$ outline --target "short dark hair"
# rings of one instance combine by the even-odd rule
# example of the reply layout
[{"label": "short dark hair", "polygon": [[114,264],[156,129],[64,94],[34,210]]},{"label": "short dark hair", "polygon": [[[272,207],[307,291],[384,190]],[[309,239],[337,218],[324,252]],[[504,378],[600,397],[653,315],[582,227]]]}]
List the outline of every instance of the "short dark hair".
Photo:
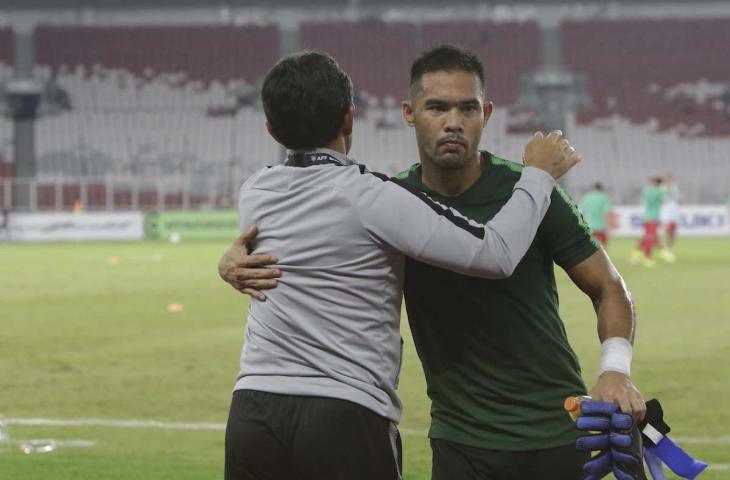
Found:
[{"label": "short dark hair", "polygon": [[467,49],[453,45],[447,44],[441,44],[424,51],[415,59],[411,67],[410,83],[411,87],[421,80],[424,74],[437,71],[444,71],[449,72],[458,71],[462,71],[476,74],[479,78],[483,89],[485,85],[484,67],[482,63],[476,55]]},{"label": "short dark hair", "polygon": [[264,79],[261,94],[265,115],[275,136],[287,148],[295,150],[309,150],[325,146],[336,137],[342,126],[345,115],[353,101],[353,86],[350,78],[330,55],[316,51],[305,51],[282,58],[269,72]]}]

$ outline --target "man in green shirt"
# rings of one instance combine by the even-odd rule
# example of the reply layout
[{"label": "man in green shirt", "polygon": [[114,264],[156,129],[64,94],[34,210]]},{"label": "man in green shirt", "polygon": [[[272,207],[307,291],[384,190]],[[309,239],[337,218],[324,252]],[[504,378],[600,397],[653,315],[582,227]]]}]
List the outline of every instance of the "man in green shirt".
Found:
[{"label": "man in green shirt", "polygon": [[601,183],[596,183],[591,191],[584,195],[580,202],[580,209],[585,216],[585,218],[595,238],[602,244],[604,248],[607,246],[608,232],[607,217],[612,207],[610,199],[605,192]]},{"label": "man in green shirt", "polygon": [[[559,312],[554,262],[566,270],[578,287],[588,295],[597,311],[599,337],[602,343],[602,360],[598,380],[590,392],[594,399],[617,403],[623,412],[642,418],[645,410],[643,399],[630,380],[631,345],[635,327],[633,304],[624,282],[586,226],[575,204],[561,188],[554,188],[551,203],[534,242],[512,276],[503,280],[483,280],[449,272],[407,259],[404,290],[410,326],[427,381],[432,420],[430,433],[433,455],[432,480],[510,479],[575,480],[582,478],[582,465],[586,457],[575,450],[576,428],[561,406],[566,396],[586,394],[576,353],[570,347]],[[472,53],[455,47],[441,46],[423,53],[412,65],[410,98],[403,106],[405,121],[415,129],[420,161],[397,178],[479,222],[492,218],[509,198],[522,166],[478,149],[482,131],[492,113],[493,104],[485,99],[483,66]],[[275,270],[256,268],[272,263],[272,258],[246,255],[246,249],[235,245],[221,260],[223,278],[239,290],[262,300],[260,289],[276,287]]]},{"label": "man in green shirt", "polygon": [[643,216],[642,216],[644,232],[638,244],[636,249],[631,252],[629,262],[633,264],[640,262],[647,268],[655,268],[655,263],[652,257],[653,249],[659,244],[658,231],[660,216],[661,205],[666,193],[662,186],[662,177],[653,177],[642,191]]}]

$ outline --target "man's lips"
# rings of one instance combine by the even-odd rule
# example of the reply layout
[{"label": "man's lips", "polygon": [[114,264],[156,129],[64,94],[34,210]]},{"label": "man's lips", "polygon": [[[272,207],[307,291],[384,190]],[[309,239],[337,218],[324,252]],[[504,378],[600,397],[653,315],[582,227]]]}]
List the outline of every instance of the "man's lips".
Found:
[{"label": "man's lips", "polygon": [[445,140],[440,140],[437,145],[440,146],[446,146],[447,148],[451,148],[466,147],[466,143],[464,141],[456,139],[443,139]]}]

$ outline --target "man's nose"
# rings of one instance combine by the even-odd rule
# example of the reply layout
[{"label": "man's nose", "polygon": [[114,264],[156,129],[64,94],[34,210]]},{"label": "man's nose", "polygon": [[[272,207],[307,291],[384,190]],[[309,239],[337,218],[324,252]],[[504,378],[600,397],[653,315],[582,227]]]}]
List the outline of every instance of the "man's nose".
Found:
[{"label": "man's nose", "polygon": [[463,127],[463,119],[461,114],[458,109],[451,109],[447,112],[446,121],[444,127],[445,131],[449,132],[453,132],[462,133],[464,128]]}]

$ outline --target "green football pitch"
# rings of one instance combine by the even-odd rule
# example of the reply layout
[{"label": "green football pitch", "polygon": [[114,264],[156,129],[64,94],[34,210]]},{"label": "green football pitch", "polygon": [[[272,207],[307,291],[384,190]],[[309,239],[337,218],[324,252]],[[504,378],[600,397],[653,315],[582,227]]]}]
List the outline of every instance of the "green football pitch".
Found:
[{"label": "green football pitch", "polygon": [[[7,418],[12,442],[50,438],[59,442],[56,451],[23,455],[12,447],[0,452],[0,480],[222,479],[223,429],[239,358],[248,300],[218,280],[215,265],[226,244],[186,242],[178,243],[130,243],[26,245],[0,244],[0,413]],[[679,239],[676,265],[661,264],[652,271],[626,264],[631,241],[615,240],[608,250],[634,294],[639,323],[633,367],[634,380],[647,398],[660,398],[673,431],[672,436],[683,448],[713,465],[701,478],[712,479],[730,478],[730,239]],[[406,351],[401,383],[404,412],[402,424],[405,479],[429,479],[430,452],[426,435],[430,415],[422,373],[404,320]],[[572,344],[581,359],[587,384],[594,384],[599,352],[594,315],[589,301],[559,272],[561,310]],[[182,312],[169,313],[168,306],[181,303]]]}]

